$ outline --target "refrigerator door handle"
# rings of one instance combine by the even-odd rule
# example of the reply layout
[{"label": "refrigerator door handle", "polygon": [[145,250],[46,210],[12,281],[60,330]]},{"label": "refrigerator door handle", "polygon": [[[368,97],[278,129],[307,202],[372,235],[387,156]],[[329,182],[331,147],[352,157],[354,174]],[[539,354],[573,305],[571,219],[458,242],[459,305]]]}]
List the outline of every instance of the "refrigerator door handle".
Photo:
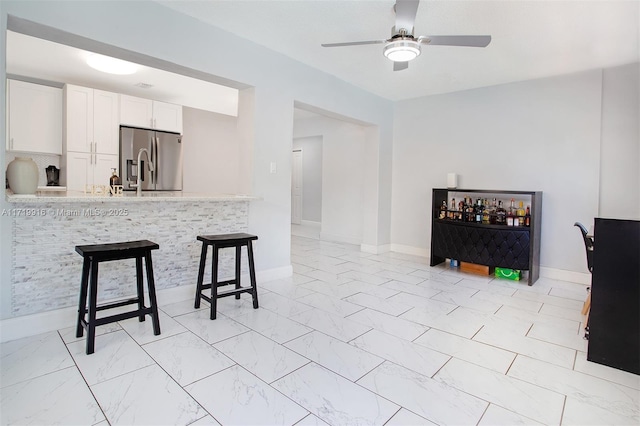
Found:
[{"label": "refrigerator door handle", "polygon": [[157,185],[157,180],[159,171],[158,160],[158,150],[159,138],[156,136],[154,139],[153,161],[154,166],[153,179],[153,183]]}]

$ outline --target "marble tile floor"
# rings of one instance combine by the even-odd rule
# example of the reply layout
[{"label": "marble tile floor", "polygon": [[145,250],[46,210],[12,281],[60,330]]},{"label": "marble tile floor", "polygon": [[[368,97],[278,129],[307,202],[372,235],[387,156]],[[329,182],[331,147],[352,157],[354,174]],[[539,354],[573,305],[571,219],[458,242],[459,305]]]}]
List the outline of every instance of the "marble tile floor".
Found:
[{"label": "marble tile floor", "polygon": [[206,303],[196,312],[191,299],[160,306],[162,334],[154,337],[149,320],[139,324],[136,318],[99,328],[94,355],[84,354],[85,340],[75,338],[73,327],[4,343],[0,348],[0,424],[49,425],[390,425],[514,425],[518,424],[581,425],[640,425],[640,376],[586,361],[587,342],[582,339],[584,285],[541,278],[535,285],[464,274],[445,266],[429,267],[427,259],[394,253],[374,255],[361,252],[357,246],[292,236],[293,278],[259,283],[260,309],[254,311],[247,294],[239,301],[229,297],[219,302],[218,320],[209,321]]}]

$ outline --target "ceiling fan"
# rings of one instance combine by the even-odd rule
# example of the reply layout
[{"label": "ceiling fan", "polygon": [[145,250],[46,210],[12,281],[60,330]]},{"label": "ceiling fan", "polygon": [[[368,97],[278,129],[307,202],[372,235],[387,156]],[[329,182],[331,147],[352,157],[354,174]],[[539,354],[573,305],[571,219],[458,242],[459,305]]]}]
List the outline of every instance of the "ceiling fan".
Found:
[{"label": "ceiling fan", "polygon": [[491,35],[465,35],[413,36],[414,23],[418,8],[419,0],[397,0],[395,5],[396,19],[395,25],[392,29],[392,36],[388,39],[352,42],[322,44],[323,47],[337,47],[374,44],[384,44],[383,55],[394,62],[394,72],[408,68],[408,62],[421,54],[421,45],[436,45],[478,47],[486,47],[491,41]]}]

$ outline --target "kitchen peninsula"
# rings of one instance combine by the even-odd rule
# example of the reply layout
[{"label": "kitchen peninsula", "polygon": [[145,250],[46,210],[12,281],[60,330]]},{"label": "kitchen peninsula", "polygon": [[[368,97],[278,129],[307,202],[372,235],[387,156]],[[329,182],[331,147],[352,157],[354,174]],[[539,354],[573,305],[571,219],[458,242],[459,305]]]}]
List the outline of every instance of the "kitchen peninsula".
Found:
[{"label": "kitchen peninsula", "polygon": [[[154,273],[157,290],[196,284],[200,248],[196,236],[202,234],[247,232],[249,203],[257,197],[238,195],[212,195],[181,192],[146,192],[139,196],[132,192],[125,192],[122,196],[96,195],[74,192],[47,193],[35,195],[15,195],[7,191],[6,199],[11,208],[2,210],[1,215],[11,217],[11,301],[12,317],[76,306],[82,267],[82,260],[73,249],[78,245],[147,239],[159,244],[160,249],[153,254]],[[100,266],[100,285],[99,302],[135,294],[135,260],[121,262],[106,262]],[[220,260],[220,272],[223,276],[233,271],[233,253],[223,253]]]}]

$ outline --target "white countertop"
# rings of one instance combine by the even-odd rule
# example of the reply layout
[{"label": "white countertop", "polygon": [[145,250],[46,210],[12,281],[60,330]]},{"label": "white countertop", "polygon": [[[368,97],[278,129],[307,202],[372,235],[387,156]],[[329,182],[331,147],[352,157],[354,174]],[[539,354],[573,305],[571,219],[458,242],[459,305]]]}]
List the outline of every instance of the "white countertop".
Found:
[{"label": "white countertop", "polygon": [[143,191],[141,196],[137,196],[136,191],[125,191],[122,196],[115,196],[99,194],[92,194],[79,191],[39,192],[33,195],[27,195],[13,194],[11,190],[6,189],[6,201],[12,203],[43,203],[56,202],[60,203],[69,202],[88,202],[92,201],[101,202],[153,202],[162,201],[166,202],[177,201],[187,201],[191,202],[204,201],[244,201],[259,200],[262,198],[256,196],[237,194],[212,194],[194,193],[179,191]]}]

